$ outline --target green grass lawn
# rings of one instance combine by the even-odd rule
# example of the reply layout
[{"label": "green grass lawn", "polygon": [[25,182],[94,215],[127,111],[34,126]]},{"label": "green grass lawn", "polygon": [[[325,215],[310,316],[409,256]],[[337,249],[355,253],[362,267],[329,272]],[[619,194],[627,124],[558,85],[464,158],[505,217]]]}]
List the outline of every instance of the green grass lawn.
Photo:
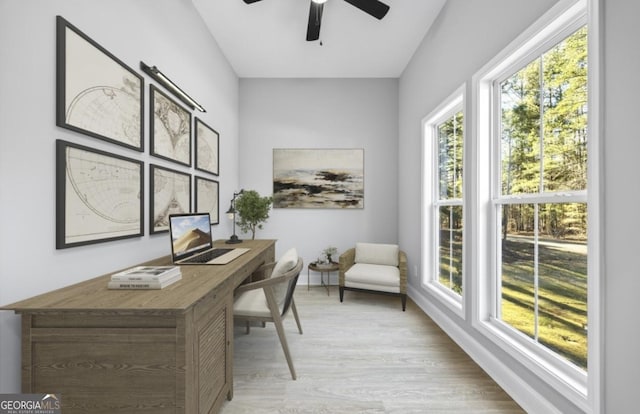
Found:
[{"label": "green grass lawn", "polygon": [[[538,309],[538,342],[548,347],[583,369],[587,369],[587,262],[586,249],[575,249],[575,244],[558,242],[548,244],[540,243],[538,255],[539,270]],[[522,238],[511,238],[503,242],[502,263],[502,320],[535,340],[534,311],[534,250],[530,239]]]},{"label": "green grass lawn", "polygon": [[[538,337],[535,336],[534,301],[534,245],[531,237],[512,235],[502,242],[502,291],[501,310],[502,320],[521,332],[562,356],[579,367],[587,370],[587,264],[586,245],[581,242],[566,242],[559,240],[541,240],[538,253]],[[453,243],[453,260],[449,261],[450,249],[446,238],[440,250],[440,272],[439,279],[442,284],[461,294],[461,257],[462,241],[461,237]]]}]

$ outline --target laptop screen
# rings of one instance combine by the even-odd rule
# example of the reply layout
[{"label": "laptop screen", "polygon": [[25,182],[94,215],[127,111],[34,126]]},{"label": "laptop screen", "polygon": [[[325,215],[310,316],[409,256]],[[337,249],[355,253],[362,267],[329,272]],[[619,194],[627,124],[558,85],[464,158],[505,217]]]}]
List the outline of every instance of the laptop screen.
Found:
[{"label": "laptop screen", "polygon": [[212,247],[212,239],[209,213],[189,213],[187,214],[177,214],[169,216],[169,225],[172,250],[172,257],[174,262],[194,255]]}]

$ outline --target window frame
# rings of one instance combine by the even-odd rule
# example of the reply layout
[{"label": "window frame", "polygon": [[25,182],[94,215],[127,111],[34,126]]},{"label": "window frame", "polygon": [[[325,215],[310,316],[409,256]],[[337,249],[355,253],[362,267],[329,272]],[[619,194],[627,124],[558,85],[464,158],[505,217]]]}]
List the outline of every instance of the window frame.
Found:
[{"label": "window frame", "polygon": [[[422,119],[422,175],[423,179],[422,200],[422,261],[426,271],[422,273],[421,286],[430,293],[455,314],[464,319],[465,315],[465,276],[467,267],[465,257],[466,246],[468,243],[466,235],[466,210],[465,206],[466,186],[466,167],[463,171],[463,190],[462,197],[445,203],[440,200],[439,193],[438,126],[458,113],[462,111],[463,119],[463,165],[465,165],[467,150],[467,130],[466,101],[465,97],[466,83],[459,87],[428,115]],[[439,282],[439,239],[436,231],[439,227],[439,219],[438,208],[445,205],[458,206],[462,207],[463,214],[462,221],[463,225],[462,270],[462,295],[443,285]]]},{"label": "window frame", "polygon": [[[561,0],[472,77],[472,103],[474,121],[471,126],[471,150],[475,157],[466,168],[475,172],[474,182],[466,182],[474,226],[470,266],[477,272],[473,285],[472,326],[508,354],[580,408],[592,413],[603,412],[602,389],[603,334],[602,317],[602,272],[601,251],[602,239],[600,198],[601,118],[599,82],[601,75],[599,12],[599,0]],[[500,236],[500,220],[495,206],[509,203],[509,198],[532,202],[567,202],[579,200],[588,204],[588,300],[587,304],[589,319],[588,344],[588,372],[583,371],[545,347],[537,344],[521,332],[494,317],[499,305],[499,259],[496,246]],[[564,39],[584,24],[588,26],[588,101],[589,109],[587,190],[552,194],[501,196],[500,179],[499,146],[494,141],[499,138],[500,103],[494,86],[517,71],[543,52]],[[495,194],[500,195],[500,203],[495,198]]]}]

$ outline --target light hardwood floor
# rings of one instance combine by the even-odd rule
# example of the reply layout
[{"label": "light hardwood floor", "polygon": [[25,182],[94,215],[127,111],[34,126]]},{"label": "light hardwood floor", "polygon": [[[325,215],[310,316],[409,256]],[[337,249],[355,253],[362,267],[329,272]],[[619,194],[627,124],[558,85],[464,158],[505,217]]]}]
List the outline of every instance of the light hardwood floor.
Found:
[{"label": "light hardwood floor", "polygon": [[292,313],[285,320],[285,329],[298,377],[296,381],[292,380],[273,324],[253,328],[248,336],[241,325],[235,328],[234,381],[234,399],[223,404],[222,414],[321,413],[365,413],[369,414],[388,413],[398,414],[421,413],[523,413],[522,409],[409,299],[406,312],[402,312],[399,298],[345,291],[344,303],[339,302],[337,287],[332,287],[330,297],[323,287],[297,286],[295,297],[304,333],[298,334]]}]

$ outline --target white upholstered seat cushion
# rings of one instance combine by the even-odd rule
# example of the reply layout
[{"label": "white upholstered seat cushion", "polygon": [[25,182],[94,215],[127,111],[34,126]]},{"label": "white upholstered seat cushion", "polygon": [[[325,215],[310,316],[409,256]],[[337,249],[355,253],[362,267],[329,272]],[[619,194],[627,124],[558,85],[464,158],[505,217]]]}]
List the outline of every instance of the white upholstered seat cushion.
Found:
[{"label": "white upholstered seat cushion", "polygon": [[391,266],[375,264],[361,263],[355,263],[345,274],[345,286],[355,288],[382,291],[396,293],[400,293],[400,269],[396,266]]},{"label": "white upholstered seat cushion", "polygon": [[394,244],[366,243],[356,243],[355,254],[355,263],[362,263],[382,265],[393,266],[398,266],[399,264],[398,256],[399,252],[399,246]]},{"label": "white upholstered seat cushion", "polygon": [[[255,317],[271,317],[271,313],[269,309],[264,291],[264,289],[257,289],[244,292],[234,299],[234,314],[237,315]],[[298,256],[296,248],[291,248],[283,254],[274,267],[270,277],[272,278],[281,276],[295,268],[298,262]],[[288,283],[279,283],[272,286],[275,298],[278,304],[279,310],[282,311],[288,287]]]},{"label": "white upholstered seat cushion", "polygon": [[235,299],[233,307],[233,313],[238,316],[257,317],[263,317],[268,318],[272,316],[267,304],[266,298],[264,293],[264,289],[257,289],[244,292],[237,297]]}]

